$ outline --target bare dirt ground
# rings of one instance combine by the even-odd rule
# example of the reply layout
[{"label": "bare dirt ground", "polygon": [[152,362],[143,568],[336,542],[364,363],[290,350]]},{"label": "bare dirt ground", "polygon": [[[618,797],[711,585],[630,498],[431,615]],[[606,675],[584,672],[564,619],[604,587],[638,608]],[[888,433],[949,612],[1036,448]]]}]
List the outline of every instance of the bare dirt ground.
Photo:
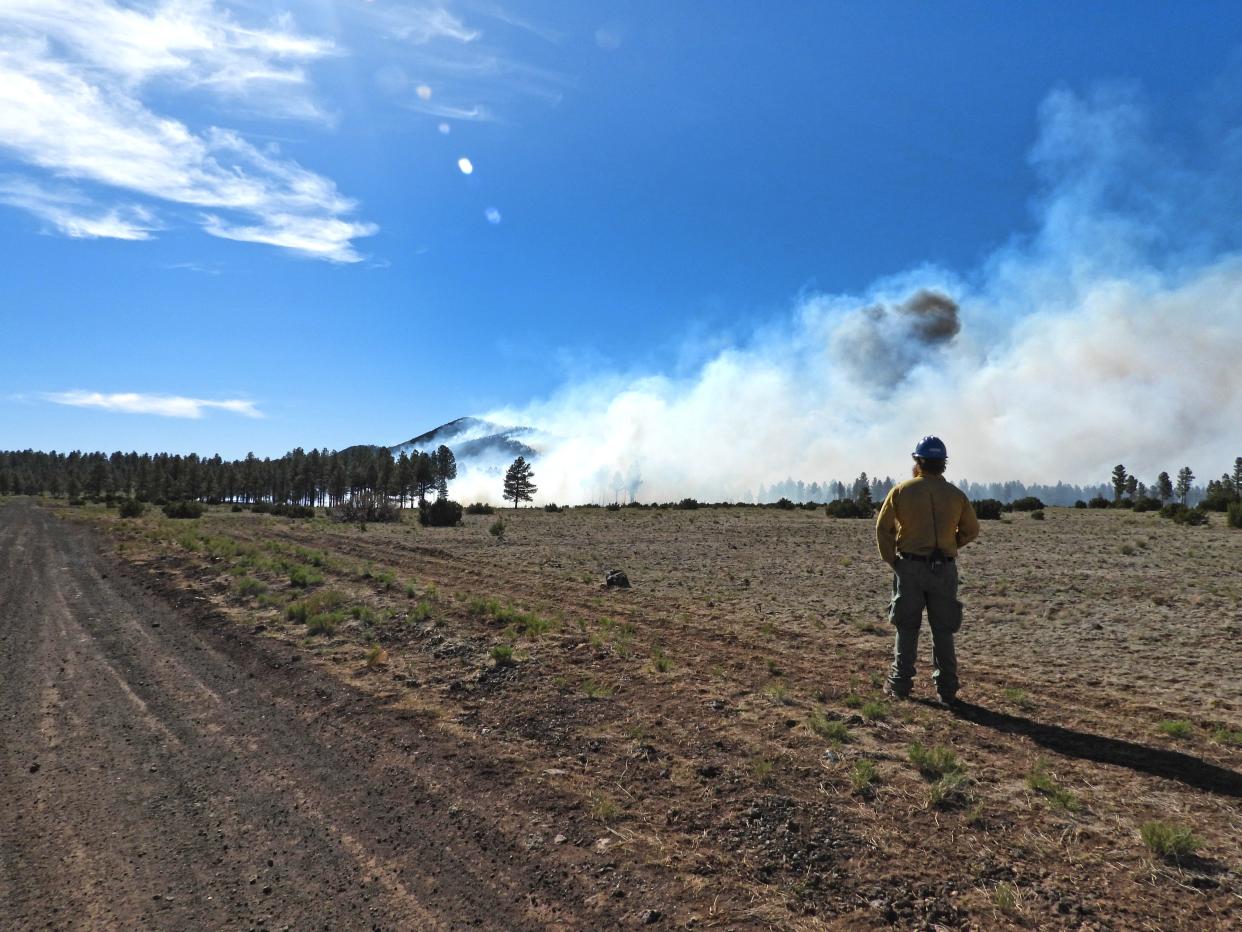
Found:
[{"label": "bare dirt ground", "polygon": [[[0,909],[23,927],[541,927],[1224,929],[1236,926],[1242,901],[1242,572],[1242,532],[1175,526],[1153,515],[1049,509],[1046,521],[986,522],[981,542],[963,553],[962,709],[954,714],[923,702],[885,703],[876,688],[889,654],[888,575],[874,554],[870,522],[826,519],[822,512],[737,509],[508,512],[503,542],[486,532],[494,518],[470,515],[464,528],[356,527],[216,510],[198,521],[122,520],[103,508],[41,510],[15,503],[0,508],[0,732],[4,745],[0,814]],[[1191,828],[1202,842],[1198,854],[1168,861],[1145,848],[1139,828],[1152,820]],[[941,777],[910,762],[915,743],[956,755]],[[603,571],[623,567],[635,588],[603,590]]]}]

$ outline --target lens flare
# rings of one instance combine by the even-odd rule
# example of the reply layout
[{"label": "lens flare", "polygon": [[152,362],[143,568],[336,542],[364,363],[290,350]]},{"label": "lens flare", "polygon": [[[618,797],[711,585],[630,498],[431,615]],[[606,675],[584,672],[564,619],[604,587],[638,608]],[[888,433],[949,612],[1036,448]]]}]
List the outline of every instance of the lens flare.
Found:
[{"label": "lens flare", "polygon": [[416,89],[417,96],[424,101],[430,100],[432,96],[432,90],[429,86],[425,85],[419,85]]},{"label": "lens flare", "polygon": [[502,217],[500,211],[494,207],[488,207],[484,212],[485,217],[490,224],[497,225],[501,223]]},{"label": "lens flare", "polygon": [[472,174],[474,170],[474,167],[470,159],[466,157],[460,157],[457,162],[458,167],[463,174],[468,175]]},{"label": "lens flare", "polygon": [[442,122],[438,124],[438,131],[443,135],[448,135],[451,131],[451,126],[446,122]]}]

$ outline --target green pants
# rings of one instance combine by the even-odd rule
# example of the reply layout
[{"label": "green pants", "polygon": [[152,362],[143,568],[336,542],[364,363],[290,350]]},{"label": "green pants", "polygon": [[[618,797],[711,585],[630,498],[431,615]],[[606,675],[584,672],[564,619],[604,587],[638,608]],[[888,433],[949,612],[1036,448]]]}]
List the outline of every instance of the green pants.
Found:
[{"label": "green pants", "polygon": [[896,629],[894,656],[889,678],[890,688],[899,695],[909,694],[913,681],[923,609],[926,609],[933,640],[933,680],[940,695],[949,698],[955,695],[959,687],[954,637],[962,622],[962,604],[957,598],[958,576],[956,563],[943,563],[936,572],[929,563],[908,559],[899,559],[894,567],[893,592],[889,614],[890,620]]}]

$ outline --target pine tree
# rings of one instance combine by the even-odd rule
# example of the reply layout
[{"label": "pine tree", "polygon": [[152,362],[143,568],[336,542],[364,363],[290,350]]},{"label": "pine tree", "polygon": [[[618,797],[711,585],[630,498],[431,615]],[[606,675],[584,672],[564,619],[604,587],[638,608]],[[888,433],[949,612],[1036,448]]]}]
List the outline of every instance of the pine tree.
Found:
[{"label": "pine tree", "polygon": [[1125,487],[1126,496],[1133,502],[1136,498],[1136,494],[1138,490],[1139,484],[1137,477],[1131,474],[1127,476]]},{"label": "pine tree", "polygon": [[441,444],[433,454],[437,482],[442,491],[447,495],[447,483],[457,478],[457,466],[454,453],[448,446]]},{"label": "pine tree", "polygon": [[1114,502],[1119,501],[1125,491],[1128,477],[1126,467],[1122,464],[1118,464],[1113,468],[1111,480],[1114,492]]},{"label": "pine tree", "polygon": [[1177,495],[1183,506],[1187,505],[1187,501],[1194,477],[1194,474],[1188,466],[1184,466],[1178,473],[1177,479],[1176,490]]},{"label": "pine tree", "polygon": [[1161,472],[1157,478],[1156,487],[1157,495],[1163,505],[1173,496],[1173,487],[1171,479],[1167,472]]},{"label": "pine tree", "polygon": [[1235,493],[1242,498],[1242,457],[1235,458],[1232,477]]},{"label": "pine tree", "polygon": [[533,473],[531,465],[525,461],[524,457],[519,456],[510,466],[505,476],[503,488],[503,497],[508,500],[512,500],[516,509],[521,501],[531,501],[533,496],[537,489],[533,482]]}]

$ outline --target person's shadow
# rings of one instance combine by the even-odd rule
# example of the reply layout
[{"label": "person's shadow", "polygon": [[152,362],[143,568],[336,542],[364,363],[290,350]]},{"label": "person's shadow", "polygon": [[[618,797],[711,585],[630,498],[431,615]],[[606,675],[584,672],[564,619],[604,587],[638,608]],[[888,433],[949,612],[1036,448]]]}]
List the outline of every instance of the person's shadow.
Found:
[{"label": "person's shadow", "polygon": [[1024,735],[1036,743],[1060,754],[1117,766],[1179,782],[1195,788],[1219,795],[1237,798],[1242,797],[1242,774],[1181,752],[1151,747],[1124,740],[1074,730],[992,710],[972,703],[957,702],[951,711],[959,718],[1006,733]]}]

